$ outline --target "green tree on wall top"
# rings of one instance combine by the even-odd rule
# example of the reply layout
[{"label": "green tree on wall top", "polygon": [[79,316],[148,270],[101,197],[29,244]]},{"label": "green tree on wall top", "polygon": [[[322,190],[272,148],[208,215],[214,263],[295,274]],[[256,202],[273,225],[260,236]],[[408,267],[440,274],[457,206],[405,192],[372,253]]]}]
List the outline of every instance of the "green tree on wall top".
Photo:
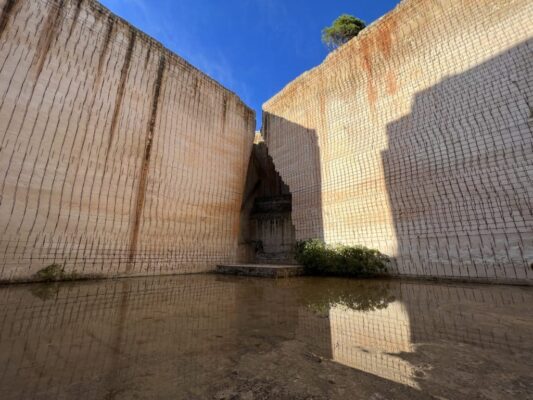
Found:
[{"label": "green tree on wall top", "polygon": [[322,34],[322,41],[328,48],[333,49],[338,48],[359,34],[366,26],[365,22],[360,19],[348,14],[343,14],[334,21],[332,25],[323,29]]}]

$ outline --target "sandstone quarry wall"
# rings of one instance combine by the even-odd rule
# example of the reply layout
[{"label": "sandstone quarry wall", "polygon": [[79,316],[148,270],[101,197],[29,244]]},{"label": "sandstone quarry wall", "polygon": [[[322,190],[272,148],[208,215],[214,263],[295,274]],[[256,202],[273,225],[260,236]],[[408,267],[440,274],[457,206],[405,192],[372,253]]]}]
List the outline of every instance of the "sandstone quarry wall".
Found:
[{"label": "sandstone quarry wall", "polygon": [[293,219],[298,239],[321,238],[330,243],[358,244],[376,248],[395,257],[393,272],[403,275],[492,279],[514,282],[531,282],[533,278],[533,31],[533,3],[528,0],[467,1],[463,0],[404,0],[398,7],[368,28],[358,37],[330,55],[321,65],[299,77],[264,105],[263,133],[276,167],[293,196]]},{"label": "sandstone quarry wall", "polygon": [[42,268],[54,263],[64,265],[67,272],[82,274],[120,275],[198,272],[212,269],[217,262],[233,262],[236,258],[240,208],[246,170],[253,139],[255,116],[235,95],[92,0],[0,0],[0,280],[26,279]]}]

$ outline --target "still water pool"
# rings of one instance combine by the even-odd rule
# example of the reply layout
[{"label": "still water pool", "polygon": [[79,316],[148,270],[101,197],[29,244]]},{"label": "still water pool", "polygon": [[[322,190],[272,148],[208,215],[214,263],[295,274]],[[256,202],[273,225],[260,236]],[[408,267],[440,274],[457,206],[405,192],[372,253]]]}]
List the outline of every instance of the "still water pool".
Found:
[{"label": "still water pool", "polygon": [[516,287],[318,278],[298,278],[275,280],[204,275],[191,275],[77,283],[21,285],[0,288],[0,399],[254,399],[451,399],[533,399],[533,289]]}]

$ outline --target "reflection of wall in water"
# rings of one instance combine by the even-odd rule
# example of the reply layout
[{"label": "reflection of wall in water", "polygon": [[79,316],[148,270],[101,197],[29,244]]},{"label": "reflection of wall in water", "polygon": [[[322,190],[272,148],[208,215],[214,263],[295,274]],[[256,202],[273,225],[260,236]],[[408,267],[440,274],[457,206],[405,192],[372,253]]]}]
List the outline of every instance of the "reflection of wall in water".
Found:
[{"label": "reflection of wall in water", "polygon": [[205,372],[205,365],[213,362],[223,364],[227,358],[222,354],[230,339],[236,336],[235,325],[235,284],[218,282],[205,276],[176,277],[99,282],[95,284],[62,285],[60,290],[55,286],[12,287],[1,291],[0,306],[0,386],[4,391],[16,387],[19,392],[17,398],[35,398],[36,392],[54,399],[83,387],[85,398],[104,398],[107,391],[124,391],[157,377],[160,393],[171,393],[211,383]]},{"label": "reflection of wall in water", "polygon": [[[476,350],[506,350],[510,354],[532,354],[529,325],[516,316],[526,315],[533,300],[533,292],[515,288],[480,286],[449,286],[413,283],[368,281],[363,285],[342,285],[343,292],[365,287],[374,304],[387,304],[376,300],[397,298],[385,308],[369,311],[355,311],[337,303],[318,313],[307,301],[312,293],[318,305],[331,304],[331,288],[335,289],[334,280],[321,287],[314,285],[314,280],[246,280],[208,275],[194,276],[127,280],[77,284],[21,286],[7,287],[0,292],[0,398],[8,386],[15,387],[19,398],[35,398],[35,392],[57,399],[58,394],[83,388],[89,398],[103,398],[105,390],[126,390],[137,385],[148,387],[160,382],[160,392],[172,394],[176,389],[208,387],[215,379],[226,376],[239,361],[239,356],[247,353],[253,358],[258,352],[275,351],[286,342],[296,340],[304,343],[310,352],[343,365],[412,387],[419,381],[413,377],[413,366],[404,360],[419,350],[415,345],[441,344],[461,349],[461,342]],[[446,372],[436,365],[427,375]]]},{"label": "reflection of wall in water", "polygon": [[[318,315],[306,308],[300,308],[298,315],[298,338],[304,341],[319,355],[355,369],[415,388],[420,388],[420,382],[415,374],[415,365],[406,360],[409,353],[417,353],[417,345],[451,346],[459,349],[461,344],[469,346],[470,351],[504,351],[510,354],[529,354],[533,350],[528,329],[529,325],[516,319],[516,315],[523,315],[533,300],[531,291],[502,286],[442,285],[422,283],[390,282],[388,294],[397,299],[385,308],[371,311],[357,311],[340,304],[329,307],[329,319],[324,315]],[[439,368],[437,372],[427,372],[428,375],[439,374],[439,380],[446,372],[446,366],[429,366]],[[446,379],[441,383],[446,386]],[[368,287],[373,288],[370,281]]]},{"label": "reflection of wall in water", "polygon": [[410,327],[413,343],[420,343],[443,340],[472,345],[481,348],[521,349],[530,341],[530,337],[519,331],[514,331],[510,334],[510,326],[514,323],[511,317],[508,321],[504,316],[509,315],[514,308],[522,307],[532,301],[531,293],[526,290],[520,291],[506,287],[464,286],[460,285],[456,286],[408,283],[400,283],[397,296],[404,305],[409,317]]},{"label": "reflection of wall in water", "polygon": [[329,313],[331,333],[332,359],[337,362],[356,369],[402,384],[417,388],[418,386],[414,379],[414,369],[412,365],[395,354],[414,351],[411,338],[409,314],[403,304],[399,302],[389,303],[386,309],[362,312],[352,310],[344,306],[333,306]]},{"label": "reflection of wall in water", "polygon": [[298,310],[298,317],[297,335],[298,339],[304,342],[310,346],[314,353],[327,359],[332,359],[331,330],[329,319],[325,316],[317,314],[303,307]]}]

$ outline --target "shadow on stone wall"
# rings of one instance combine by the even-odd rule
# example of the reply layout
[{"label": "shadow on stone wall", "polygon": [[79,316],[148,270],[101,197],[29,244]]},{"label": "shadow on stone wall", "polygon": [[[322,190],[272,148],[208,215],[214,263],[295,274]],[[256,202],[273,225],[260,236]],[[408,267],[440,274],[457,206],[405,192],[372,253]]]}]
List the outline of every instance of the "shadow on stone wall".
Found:
[{"label": "shadow on stone wall", "polygon": [[[316,130],[299,125],[284,118],[264,111],[262,132],[270,154],[275,161],[277,170],[283,180],[289,187],[292,198],[292,219],[295,225],[296,233],[296,240],[303,240],[312,238],[324,239],[322,199],[322,179],[319,142]],[[284,132],[283,135],[270,135],[270,131]]]},{"label": "shadow on stone wall", "polygon": [[533,260],[532,204],[531,200],[533,183],[527,169],[531,166],[533,150],[533,93],[530,86],[533,81],[533,40],[529,40],[463,73],[445,78],[442,82],[419,93],[414,97],[411,114],[387,126],[388,149],[381,154],[397,241],[397,267],[400,274],[469,278],[523,280],[533,278],[533,272],[529,265]]}]

